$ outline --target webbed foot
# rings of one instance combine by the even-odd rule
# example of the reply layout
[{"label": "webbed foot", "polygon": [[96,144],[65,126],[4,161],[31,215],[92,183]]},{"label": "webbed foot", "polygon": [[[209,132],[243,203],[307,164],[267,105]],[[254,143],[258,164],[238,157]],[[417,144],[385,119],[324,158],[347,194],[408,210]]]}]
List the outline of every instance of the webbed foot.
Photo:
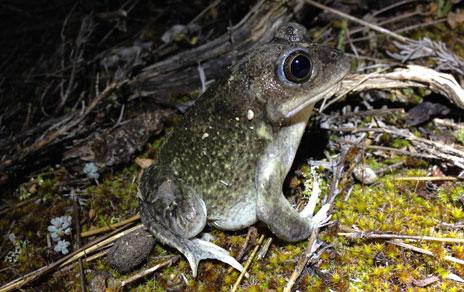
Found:
[{"label": "webbed foot", "polygon": [[216,259],[228,264],[240,271],[243,269],[242,265],[229,255],[226,250],[211,243],[198,239],[193,238],[202,231],[207,221],[207,211],[206,206],[200,195],[192,188],[182,182],[176,180],[174,176],[163,176],[152,167],[145,171],[142,177],[140,187],[140,197],[141,201],[140,213],[143,224],[147,227],[151,234],[162,243],[170,246],[181,252],[187,259],[191,267],[193,276],[196,277],[199,262],[204,259]]},{"label": "webbed foot", "polygon": [[239,271],[243,271],[243,266],[234,258],[230,256],[226,250],[210,242],[199,239],[194,239],[187,242],[188,250],[182,250],[182,252],[187,259],[189,263],[192,270],[193,277],[196,277],[198,268],[199,261],[205,259],[216,259],[230,265],[231,266]]},{"label": "webbed foot", "polygon": [[313,228],[318,228],[326,225],[330,221],[331,215],[327,215],[330,208],[330,204],[329,203],[322,206],[320,210],[313,216],[316,204],[321,192],[320,189],[319,184],[316,179],[313,182],[313,186],[310,198],[306,206],[300,213],[301,216],[307,218],[311,219],[311,224]]}]

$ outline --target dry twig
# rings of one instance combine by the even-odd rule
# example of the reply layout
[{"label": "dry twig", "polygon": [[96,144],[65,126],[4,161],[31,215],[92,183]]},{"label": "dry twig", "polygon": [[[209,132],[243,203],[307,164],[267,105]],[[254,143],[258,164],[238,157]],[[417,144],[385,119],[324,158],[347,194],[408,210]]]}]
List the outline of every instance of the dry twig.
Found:
[{"label": "dry twig", "polygon": [[418,137],[406,130],[402,130],[391,127],[387,128],[324,128],[327,130],[345,132],[368,132],[387,133],[398,136],[402,137],[421,147],[424,151],[429,153],[429,154],[450,162],[462,169],[464,169],[464,151],[459,150],[449,145],[446,145],[442,143]]},{"label": "dry twig", "polygon": [[231,290],[231,292],[233,292],[237,291],[238,287],[240,284],[247,271],[254,259],[261,245],[264,240],[265,236],[263,235],[262,234],[257,243],[257,244],[253,250],[244,266],[244,268],[242,272],[240,274]]},{"label": "dry twig", "polygon": [[94,236],[98,234],[111,231],[126,225],[137,221],[140,220],[140,215],[138,214],[126,219],[121,221],[117,223],[102,227],[94,229],[89,230],[81,233],[80,236],[83,237],[87,237]]},{"label": "dry twig", "polygon": [[[388,243],[408,249],[419,253],[428,255],[436,257],[436,255],[431,251],[427,250],[408,244],[407,244],[400,240],[396,239],[394,240],[387,241]],[[455,257],[449,256],[444,256],[443,259],[447,261],[459,264],[464,265],[464,260],[459,259]]]},{"label": "dry twig", "polygon": [[[239,252],[235,258],[236,260],[240,262],[245,255],[251,242],[255,242],[256,240],[257,235],[258,235],[256,227],[252,226],[248,229],[247,235],[245,239],[245,243],[242,246]],[[227,273],[229,273],[233,271],[234,269],[233,267],[229,267],[227,270]]]},{"label": "dry twig", "polygon": [[318,8],[332,13],[337,15],[341,17],[357,23],[374,30],[394,38],[398,40],[406,43],[408,42],[412,42],[413,40],[403,36],[397,34],[384,28],[379,26],[360,19],[337,10],[311,0],[304,0],[305,2]]},{"label": "dry twig", "polygon": [[404,68],[396,68],[393,72],[383,73],[374,73],[368,74],[369,78],[365,79],[366,75],[349,75],[342,81],[342,85],[338,95],[350,88],[352,92],[357,92],[374,89],[388,89],[414,87],[425,87],[448,98],[452,103],[464,110],[464,90],[452,75],[438,72],[432,69],[426,67],[415,65],[409,65]]},{"label": "dry twig", "polygon": [[308,241],[308,244],[303,255],[300,258],[295,269],[292,274],[286,286],[283,291],[286,292],[290,292],[293,286],[296,282],[296,281],[303,271],[306,265],[314,252],[313,247],[317,239],[319,232],[319,228],[315,229],[314,229]]},{"label": "dry twig", "polygon": [[[391,31],[380,26],[355,17],[311,0],[305,0],[305,2],[321,9],[337,15],[341,17],[349,20],[386,35],[403,43],[394,42],[394,44],[402,50],[399,55],[394,55],[396,57],[404,62],[412,58],[416,58],[424,56],[431,56],[440,64],[436,67],[454,71],[462,75],[464,71],[464,61],[456,55],[448,50],[445,44],[441,42],[437,42],[426,38],[419,40],[414,40]],[[442,19],[434,23],[441,21],[446,21],[446,19]]]},{"label": "dry twig", "polygon": [[356,239],[400,239],[419,240],[439,242],[452,243],[464,243],[464,238],[444,238],[428,236],[415,236],[411,235],[391,234],[386,233],[364,232],[339,232],[338,235]]},{"label": "dry twig", "polygon": [[440,176],[442,177],[436,176],[431,176],[427,177],[396,177],[392,178],[393,180],[400,181],[455,181],[459,180],[455,177],[447,176]]},{"label": "dry twig", "polygon": [[180,259],[180,255],[176,255],[174,256],[173,256],[168,260],[162,263],[156,265],[152,267],[141,272],[137,273],[129,278],[121,282],[120,287],[122,288],[156,271],[164,267],[169,266],[170,266],[175,263]]}]

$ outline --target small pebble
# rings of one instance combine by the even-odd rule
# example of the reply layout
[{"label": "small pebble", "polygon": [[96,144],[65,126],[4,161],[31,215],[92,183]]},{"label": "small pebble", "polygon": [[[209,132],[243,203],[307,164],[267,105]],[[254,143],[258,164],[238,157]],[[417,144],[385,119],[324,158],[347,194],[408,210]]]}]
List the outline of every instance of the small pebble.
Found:
[{"label": "small pebble", "polygon": [[128,234],[117,240],[108,252],[108,256],[107,260],[111,267],[112,267],[120,273],[125,273],[130,271],[146,260],[154,246],[155,240],[153,236],[148,231],[141,229],[139,229]]},{"label": "small pebble", "polygon": [[353,171],[353,174],[356,179],[362,183],[368,185],[373,183],[377,181],[378,180],[378,176],[377,175],[372,169],[367,166],[363,164],[356,166]]}]

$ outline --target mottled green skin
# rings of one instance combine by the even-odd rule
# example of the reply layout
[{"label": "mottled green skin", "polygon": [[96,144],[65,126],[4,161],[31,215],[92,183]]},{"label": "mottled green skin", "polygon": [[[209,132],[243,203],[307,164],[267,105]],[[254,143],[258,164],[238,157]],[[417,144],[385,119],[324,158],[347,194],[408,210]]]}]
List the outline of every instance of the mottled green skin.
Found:
[{"label": "mottled green skin", "polygon": [[[218,82],[199,98],[177,127],[170,133],[161,149],[158,161],[143,174],[140,185],[141,211],[142,220],[154,236],[162,242],[176,248],[186,255],[195,275],[198,259],[214,257],[205,253],[204,247],[195,246],[189,239],[201,232],[206,222],[220,229],[235,230],[249,226],[260,220],[267,224],[273,233],[282,239],[290,241],[300,240],[308,236],[312,228],[310,218],[303,218],[291,207],[282,194],[282,184],[289,170],[314,103],[331,95],[350,67],[348,59],[340,52],[305,42],[303,38],[304,28],[294,23],[281,28],[272,42],[256,49],[232,68],[229,76]],[[286,53],[296,47],[308,51],[312,65],[312,77],[303,84],[294,84],[279,77],[277,71],[281,60],[286,58]]]},{"label": "mottled green skin", "polygon": [[[262,118],[262,106],[251,96],[245,94],[246,90],[243,86],[243,80],[234,80],[207,92],[196,103],[176,129],[172,133],[160,153],[160,164],[166,163],[185,183],[197,189],[206,204],[208,212],[208,220],[212,222],[223,217],[234,205],[242,203],[254,204],[255,200],[255,194],[249,192],[249,184],[253,182],[256,171],[257,162],[265,146],[265,139],[257,134],[257,129]],[[251,110],[256,114],[252,120],[247,119],[247,110]],[[235,95],[237,99],[226,98],[231,94]]]}]

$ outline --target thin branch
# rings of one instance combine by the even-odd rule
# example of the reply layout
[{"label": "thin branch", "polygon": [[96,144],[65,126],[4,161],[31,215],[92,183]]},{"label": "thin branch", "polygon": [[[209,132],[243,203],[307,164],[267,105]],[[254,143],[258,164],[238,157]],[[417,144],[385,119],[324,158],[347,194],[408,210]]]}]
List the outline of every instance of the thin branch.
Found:
[{"label": "thin branch", "polygon": [[304,253],[300,258],[297,265],[290,278],[286,286],[283,291],[286,292],[290,292],[296,281],[303,271],[312,255],[313,255],[313,246],[315,243],[317,239],[319,232],[319,228],[315,228],[317,229],[314,229],[308,241],[308,243]]},{"label": "thin branch", "polygon": [[265,236],[263,235],[262,234],[257,243],[257,244],[250,255],[245,265],[244,264],[244,268],[239,276],[236,281],[232,289],[231,288],[231,292],[233,292],[237,291],[238,287],[240,284],[247,271],[254,259],[261,245],[264,240]]},{"label": "thin branch", "polygon": [[140,220],[140,215],[138,214],[126,219],[121,221],[117,223],[102,227],[86,231],[81,233],[80,237],[87,237],[94,236],[98,234],[111,231],[116,229],[133,222]]},{"label": "thin branch", "polygon": [[378,10],[373,13],[373,16],[375,16],[379,15],[383,13],[399,6],[400,6],[414,2],[416,2],[419,0],[404,0],[400,1],[397,1],[392,3],[392,4],[382,8]]},{"label": "thin branch", "polygon": [[168,260],[162,263],[156,265],[150,268],[136,274],[125,280],[121,282],[120,287],[122,288],[146,276],[164,267],[169,266],[170,266],[175,263],[180,259],[180,255],[177,255],[173,256]]},{"label": "thin branch", "polygon": [[[407,244],[400,240],[390,240],[392,241],[387,241],[388,243],[405,248],[413,251],[419,253],[429,255],[434,257],[438,257],[432,252],[409,244]],[[452,262],[459,264],[464,265],[464,260],[459,259],[455,257],[449,256],[444,256],[443,259],[447,261]]]},{"label": "thin branch", "polygon": [[374,89],[387,89],[411,87],[425,87],[435,92],[443,95],[460,108],[464,110],[464,90],[451,74],[441,73],[426,67],[415,65],[409,65],[404,68],[398,68],[391,72],[385,73],[374,73],[368,74],[369,79],[363,74],[355,74],[347,76],[342,82],[342,85],[338,92],[337,96],[349,89],[354,92],[357,92]]},{"label": "thin branch", "polygon": [[451,120],[446,119],[434,118],[433,121],[434,124],[438,126],[443,126],[459,130],[460,129],[464,129],[464,124],[462,123],[456,123]]},{"label": "thin branch", "polygon": [[379,26],[357,18],[337,10],[311,0],[304,0],[305,2],[318,8],[332,13],[356,23],[360,24],[374,30],[389,36],[405,43],[414,42],[412,39],[402,36],[384,28]]},{"label": "thin branch", "polygon": [[[256,240],[257,235],[257,231],[256,227],[252,226],[250,227],[249,227],[245,241],[237,255],[236,257],[235,255],[235,259],[240,262],[245,255],[251,242]],[[234,268],[231,266],[230,266],[227,271],[227,273],[231,273],[235,268]]]},{"label": "thin branch", "polygon": [[359,117],[374,116],[378,117],[379,116],[394,114],[404,114],[405,112],[404,108],[384,108],[380,109],[376,109],[361,111],[355,111],[342,114],[334,114],[326,117],[331,120],[333,119],[337,120],[350,118],[355,117]]},{"label": "thin branch", "polygon": [[[396,17],[392,17],[387,19],[383,21],[378,22],[378,25],[382,26],[385,25],[396,22],[401,20],[410,18],[417,15],[423,15],[423,13],[419,11],[413,11],[413,12],[402,14]],[[366,29],[362,27],[361,27],[359,28],[358,28],[351,30],[349,34],[350,36],[354,34],[358,33]]]},{"label": "thin branch", "polygon": [[[415,40],[405,37],[382,27],[352,16],[314,1],[310,0],[304,0],[305,2],[324,10],[332,13],[349,20],[391,37],[405,44],[403,45],[393,42],[397,47],[410,48],[415,48],[421,52],[421,55],[428,56],[432,56],[439,64],[438,68],[441,68],[454,71],[462,75],[464,71],[464,61],[455,54],[449,51],[444,43],[436,41],[432,41],[426,38]],[[407,55],[401,58],[403,62],[407,61],[415,52],[413,50],[411,55]],[[357,39],[351,39],[350,42],[355,42]],[[442,19],[434,23],[447,20],[446,19]],[[405,49],[406,53],[411,50]]]},{"label": "thin branch", "polygon": [[455,177],[447,176],[436,177],[433,176],[429,177],[398,177],[392,178],[393,180],[400,181],[455,181],[459,180]]},{"label": "thin branch", "polygon": [[369,145],[367,148],[367,149],[371,149],[383,151],[387,151],[394,152],[404,155],[410,156],[423,158],[430,159],[438,159],[440,158],[434,155],[431,155],[417,152],[413,152],[405,150],[395,148],[384,146],[373,145]]},{"label": "thin branch", "polygon": [[439,242],[452,243],[464,243],[464,238],[444,238],[428,236],[417,236],[411,235],[391,234],[386,233],[364,232],[339,232],[338,235],[356,239],[400,239],[419,240]]},{"label": "thin branch", "polygon": [[417,137],[409,131],[396,129],[392,127],[388,128],[356,128],[350,127],[330,128],[323,128],[330,131],[351,132],[369,132],[386,133],[402,137],[406,139],[411,141],[411,143],[416,144],[424,150],[430,154],[451,162],[462,169],[464,169],[464,151],[459,150],[449,145],[444,144],[439,142],[430,140],[423,138]]}]

